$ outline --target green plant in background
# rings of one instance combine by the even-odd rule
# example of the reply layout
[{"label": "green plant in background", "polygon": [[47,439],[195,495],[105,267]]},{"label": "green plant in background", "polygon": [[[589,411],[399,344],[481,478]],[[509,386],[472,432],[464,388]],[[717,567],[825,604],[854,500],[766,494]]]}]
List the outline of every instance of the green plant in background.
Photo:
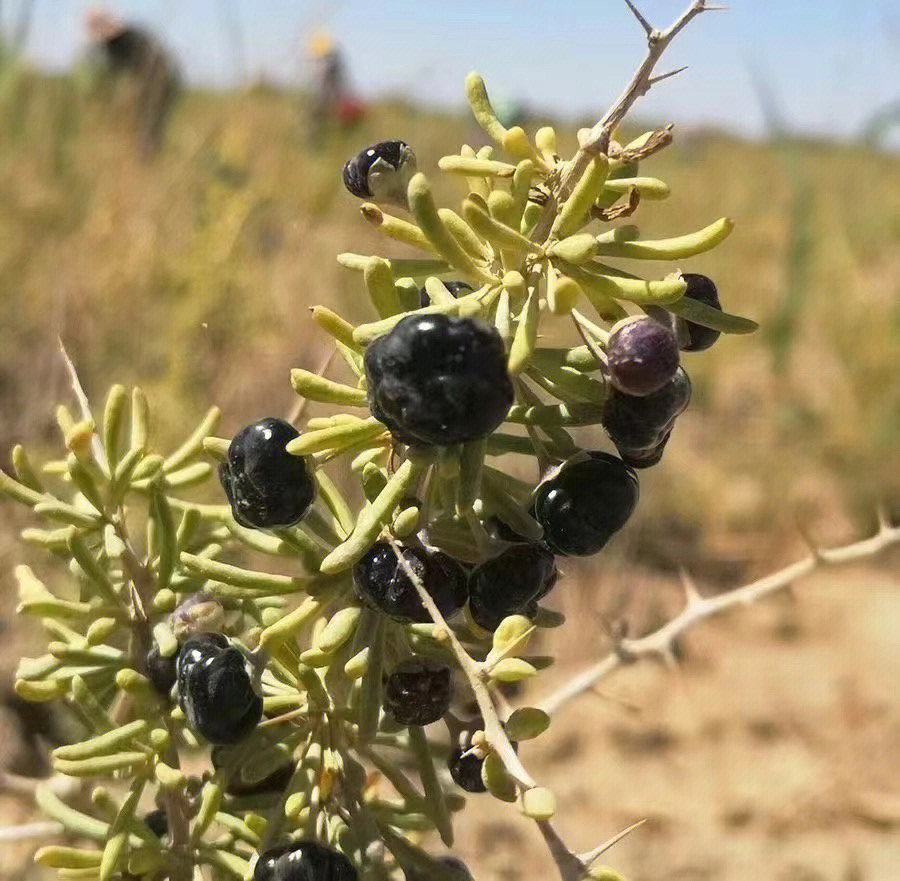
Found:
[{"label": "green plant in background", "polygon": [[[883,522],[874,539],[823,552],[767,579],[705,600],[687,583],[685,611],[645,638],[620,638],[611,654],[535,705],[510,706],[503,685],[535,677],[552,659],[526,652],[531,636],[564,620],[539,602],[557,582],[555,557],[594,555],[627,520],[638,500],[637,470],[656,464],[691,393],[679,352],[708,349],[722,333],[750,332],[754,322],[722,311],[711,279],[678,272],[649,281],[618,268],[616,260],[679,261],[719,245],[733,226],[723,218],[696,232],[660,240],[643,240],[635,226],[614,224],[670,191],[662,181],[638,174],[640,164],[672,140],[667,127],[620,146],[611,136],[634,101],[658,80],[651,72],[667,44],[707,4],[696,0],[667,31],[655,31],[633,10],[648,34],[648,54],[629,86],[568,161],[559,158],[552,128],[527,133],[500,124],[476,73],[466,80],[467,99],[493,145],[444,157],[439,167],[468,185],[459,211],[437,207],[409,146],[395,139],[368,147],[344,166],[346,188],[363,199],[361,215],[389,238],[420,250],[417,258],[341,254],[340,263],[359,273],[378,318],[355,327],[326,307],[313,307],[312,318],[329,333],[351,379],[342,383],[299,368],[290,377],[300,398],[341,408],[335,415],[307,418],[302,433],[280,419],[262,419],[228,440],[212,436],[219,413],[213,408],[180,447],[166,455],[151,451],[145,395],[114,386],[97,421],[70,366],[80,412],[58,409],[66,457],[34,468],[20,446],[13,451],[14,477],[0,473],[0,491],[31,508],[43,523],[22,533],[66,566],[64,585],[51,591],[28,567],[17,567],[21,612],[38,616],[51,639],[43,655],[20,662],[15,691],[28,700],[66,702],[84,725],[84,736],[52,754],[57,776],[83,782],[62,797],[51,779],[37,788],[37,803],[69,841],[40,848],[35,859],[71,879],[234,877],[270,881],[350,881],[355,878],[457,881],[470,875],[457,859],[434,855],[429,832],[450,848],[463,792],[489,792],[534,819],[564,880],[618,877],[596,862],[612,841],[581,854],[565,845],[554,830],[555,797],[529,775],[516,746],[545,732],[557,708],[630,660],[670,653],[674,639],[695,621],[776,590],[820,563],[856,559],[900,540],[900,531]],[[212,475],[215,458],[228,504],[198,504],[184,493]],[[603,426],[619,455],[582,447],[582,428]],[[248,550],[269,556],[273,563],[255,568],[228,561]],[[351,499],[338,487],[349,474],[359,490]],[[465,717],[463,692],[477,703],[478,715]]]}]

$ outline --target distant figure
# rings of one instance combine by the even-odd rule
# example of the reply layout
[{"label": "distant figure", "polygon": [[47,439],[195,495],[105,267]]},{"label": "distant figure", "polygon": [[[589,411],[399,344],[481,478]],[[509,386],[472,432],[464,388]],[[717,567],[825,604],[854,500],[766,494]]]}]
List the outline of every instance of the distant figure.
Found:
[{"label": "distant figure", "polygon": [[314,84],[311,114],[314,137],[317,141],[323,137],[330,122],[335,121],[342,127],[348,127],[358,121],[364,112],[364,104],[347,90],[344,61],[340,52],[331,39],[326,34],[318,34],[309,42],[309,53],[314,65]]},{"label": "distant figure", "polygon": [[156,153],[161,144],[167,118],[178,92],[179,80],[175,65],[167,51],[155,37],[140,27],[125,24],[113,14],[105,10],[92,7],[85,14],[85,26],[92,43],[102,51],[109,71],[114,75],[126,75],[132,79],[135,87],[135,105],[141,148],[146,157]]}]

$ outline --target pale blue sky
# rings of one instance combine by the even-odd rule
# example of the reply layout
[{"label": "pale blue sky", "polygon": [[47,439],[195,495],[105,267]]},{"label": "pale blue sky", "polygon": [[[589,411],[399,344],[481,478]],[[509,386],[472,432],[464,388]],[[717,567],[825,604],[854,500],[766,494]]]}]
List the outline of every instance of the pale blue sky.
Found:
[{"label": "pale blue sky", "polygon": [[[178,53],[189,78],[204,83],[231,83],[240,77],[227,25],[227,9],[236,13],[243,33],[248,70],[280,80],[298,80],[304,76],[304,48],[311,33],[323,27],[345,47],[353,82],[366,95],[398,91],[438,105],[461,105],[462,80],[469,69],[479,69],[493,93],[529,97],[533,105],[565,113],[597,114],[622,87],[641,56],[643,35],[621,0],[385,0],[330,0],[110,0],[107,6],[155,27]],[[900,7],[892,0],[732,0],[728,12],[710,12],[692,24],[666,54],[665,68],[689,64],[689,70],[659,88],[639,105],[641,117],[676,120],[682,125],[717,124],[744,134],[760,134],[764,125],[750,71],[756,70],[776,97],[793,127],[805,133],[853,135],[876,108],[900,96]],[[84,46],[80,19],[90,0],[36,0],[35,20],[27,50],[30,57],[55,66],[67,64]],[[639,0],[639,7],[655,25],[668,24],[688,0]],[[7,19],[17,0],[5,0]]]}]

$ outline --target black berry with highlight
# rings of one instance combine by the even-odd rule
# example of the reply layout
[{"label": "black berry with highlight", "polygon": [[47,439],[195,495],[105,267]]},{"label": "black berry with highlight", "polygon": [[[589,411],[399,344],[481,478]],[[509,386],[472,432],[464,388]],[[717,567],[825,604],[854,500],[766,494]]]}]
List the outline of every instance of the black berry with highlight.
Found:
[{"label": "black berry with highlight", "polygon": [[357,881],[358,873],[348,858],[338,850],[314,840],[304,839],[287,842],[268,849],[259,855],[253,874],[253,881]]},{"label": "black berry with highlight", "polygon": [[298,436],[298,432],[285,420],[269,417],[245,427],[234,436],[229,446],[225,461],[220,465],[219,476],[236,521],[247,528],[269,528],[294,524],[304,516],[315,498],[315,482],[304,457],[290,455],[285,449],[287,443]]},{"label": "black berry with highlight", "polygon": [[554,552],[561,555],[578,556],[590,555],[598,552],[627,521],[636,506],[639,494],[637,477],[632,468],[616,456],[600,451],[589,453],[587,457],[564,463],[555,473],[540,483],[535,492],[533,514],[544,530],[544,542]]},{"label": "black berry with highlight", "polygon": [[213,744],[234,743],[249,734],[259,722],[262,714],[263,699],[253,689],[243,655],[220,634],[204,633],[191,638],[184,643],[178,656],[177,675],[179,702],[190,728]]},{"label": "black berry with highlight", "polygon": [[506,367],[506,355],[501,337],[494,328],[474,319],[435,314],[414,315],[401,319],[391,331],[375,340],[366,351],[364,359],[370,409],[374,417],[386,424],[397,441],[415,445],[450,445],[485,437],[503,422],[515,395]]},{"label": "black berry with highlight", "polygon": [[558,575],[553,552],[542,544],[516,544],[472,570],[469,576],[469,609],[473,620],[486,630],[494,630],[504,618],[510,615],[525,612],[530,604],[545,596],[555,583]]}]

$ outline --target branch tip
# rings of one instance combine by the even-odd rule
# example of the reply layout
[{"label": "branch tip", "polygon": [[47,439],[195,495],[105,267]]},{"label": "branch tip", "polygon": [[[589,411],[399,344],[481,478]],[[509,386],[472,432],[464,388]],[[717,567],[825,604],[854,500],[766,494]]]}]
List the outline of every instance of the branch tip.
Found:
[{"label": "branch tip", "polygon": [[671,78],[688,69],[687,65],[674,69],[666,73],[655,76],[649,78],[647,84],[648,89],[654,85],[664,80]]},{"label": "branch tip", "polygon": [[637,8],[631,0],[624,0],[624,1],[636,19],[649,37],[653,34],[654,29],[643,15]]}]

